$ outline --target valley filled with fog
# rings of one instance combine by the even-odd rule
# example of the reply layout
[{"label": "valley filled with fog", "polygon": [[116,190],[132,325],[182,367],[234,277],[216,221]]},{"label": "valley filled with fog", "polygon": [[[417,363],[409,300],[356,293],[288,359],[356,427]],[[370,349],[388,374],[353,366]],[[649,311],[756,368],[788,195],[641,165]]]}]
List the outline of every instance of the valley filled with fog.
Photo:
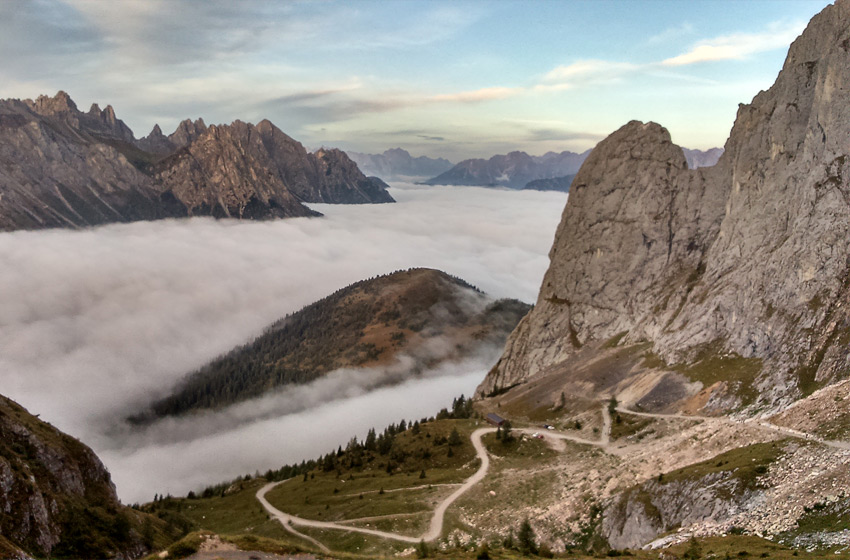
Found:
[{"label": "valley filled with fog", "polygon": [[326,217],[257,222],[218,221],[206,218],[113,225],[78,231],[58,230],[0,233],[0,392],[92,447],[107,465],[124,502],[150,501],[154,492],[180,494],[243,474],[315,457],[374,427],[381,429],[390,422],[433,415],[460,393],[471,394],[500,354],[502,348],[488,348],[461,363],[442,366],[392,386],[382,385],[398,371],[338,371],[309,385],[287,389],[221,411],[184,419],[163,421],[141,432],[129,429],[122,420],[173,389],[182,377],[211,359],[253,338],[272,322],[355,281],[409,267],[433,267],[462,278],[495,297],[513,297],[533,304],[548,262],[547,255],[566,200],[564,193],[397,184],[390,190],[398,204],[368,205],[310,205]]}]

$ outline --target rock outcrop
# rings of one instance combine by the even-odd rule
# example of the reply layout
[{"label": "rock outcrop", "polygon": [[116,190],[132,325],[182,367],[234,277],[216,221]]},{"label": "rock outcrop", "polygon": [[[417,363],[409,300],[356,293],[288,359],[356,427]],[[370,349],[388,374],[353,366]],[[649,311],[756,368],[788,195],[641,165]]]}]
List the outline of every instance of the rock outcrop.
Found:
[{"label": "rock outcrop", "polygon": [[107,470],[94,453],[83,444],[30,414],[15,402],[0,396],[0,557],[15,557],[15,548],[38,557],[103,558],[139,556],[148,549],[144,541],[153,538],[159,521],[148,520],[148,536],[143,535],[147,516],[121,505]]},{"label": "rock outcrop", "polygon": [[713,356],[759,360],[763,367],[747,384],[763,404],[781,405],[845,375],[850,367],[850,313],[850,124],[850,1],[840,0],[813,18],[805,32],[793,44],[774,86],[740,107],[724,153],[714,167],[689,170],[682,150],[670,142],[669,133],[657,124],[629,123],[598,145],[577,174],[550,255],[551,261],[536,305],[508,340],[503,357],[479,388],[480,395],[521,382],[566,359],[588,342],[616,338],[622,344],[649,340],[655,352],[666,364],[688,363]]},{"label": "rock outcrop", "polygon": [[147,137],[137,140],[109,105],[104,111],[94,104],[88,113],[80,112],[67,94],[61,91],[54,97],[41,96],[34,101],[0,100],[0,218],[0,230],[74,227],[192,215],[256,219],[319,215],[304,206],[303,202],[348,203],[394,202],[382,180],[367,177],[341,152],[333,150],[312,154],[266,120],[256,126],[237,121],[230,125],[208,127],[201,119],[182,121],[173,134],[165,136],[157,125]]}]

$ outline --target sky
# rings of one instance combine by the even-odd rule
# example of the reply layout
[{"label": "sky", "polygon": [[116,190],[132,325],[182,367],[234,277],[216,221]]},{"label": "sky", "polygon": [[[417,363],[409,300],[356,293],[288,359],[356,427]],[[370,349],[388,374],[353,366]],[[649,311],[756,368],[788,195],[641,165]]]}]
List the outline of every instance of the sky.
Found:
[{"label": "sky", "polygon": [[390,191],[398,203],[373,205],[312,205],[326,216],[257,222],[199,218],[118,224],[80,230],[17,231],[0,234],[0,382],[1,393],[92,447],[110,471],[124,502],[150,501],[155,493],[182,494],[241,475],[319,456],[374,427],[434,414],[461,393],[471,394],[500,355],[503,348],[486,347],[463,363],[442,366],[420,378],[381,390],[381,382],[406,376],[410,369],[409,359],[382,370],[339,371],[307,386],[272,394],[211,415],[158,425],[142,434],[129,429],[122,420],[171,392],[184,376],[225,352],[254,338],[273,322],[353,282],[410,267],[436,267],[476,285],[492,296],[535,301],[548,261],[547,255],[567,197],[565,193],[461,187],[423,187],[398,185]]},{"label": "sky", "polygon": [[415,155],[442,156],[454,161],[522,149],[536,156],[549,151],[584,151],[631,119],[652,120],[668,127],[675,143],[698,150],[724,145],[739,105],[771,85],[781,67],[789,44],[827,3],[823,0],[649,0],[341,1],[267,2],[263,0],[8,0],[0,3],[0,98],[31,98],[64,90],[86,111],[91,103],[112,104],[118,115],[141,137],[157,122],[167,134],[183,119],[202,117],[209,124],[268,119],[310,148],[326,146],[375,154],[399,145]]}]

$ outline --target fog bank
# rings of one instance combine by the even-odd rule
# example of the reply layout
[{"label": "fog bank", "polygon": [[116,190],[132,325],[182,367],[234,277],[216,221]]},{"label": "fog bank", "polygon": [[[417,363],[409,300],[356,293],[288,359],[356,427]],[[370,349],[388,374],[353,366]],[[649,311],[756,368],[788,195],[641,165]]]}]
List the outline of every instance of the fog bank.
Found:
[{"label": "fog bank", "polygon": [[[165,437],[139,445],[139,440],[110,437],[109,425],[166,393],[187,373],[260,333],[271,322],[352,282],[399,269],[420,266],[437,268],[462,278],[497,297],[514,297],[533,303],[548,262],[547,254],[567,196],[561,193],[523,192],[466,187],[420,187],[399,185],[391,191],[398,204],[351,206],[313,205],[327,217],[260,222],[217,221],[205,218],[115,225],[79,231],[12,232],[0,236],[0,392],[95,448],[110,468],[123,500],[143,500],[163,491],[186,492],[190,484],[214,482],[244,472],[312,456],[346,441],[357,430],[396,421],[414,406],[431,407],[416,414],[431,415],[461,390],[469,395],[491,364],[481,363],[413,382],[425,384],[408,393],[405,385],[382,390],[398,391],[399,408],[369,406],[374,392],[274,418],[259,416],[231,431],[206,435],[173,453]],[[294,437],[275,455],[263,443],[261,457],[252,452],[247,430],[264,441],[274,433],[295,433],[319,448],[311,452]],[[346,414],[344,435],[333,430],[339,414]],[[189,458],[212,457],[215,466],[185,461]],[[420,398],[423,386],[434,387],[433,398]],[[386,417],[371,419],[373,409],[382,409]],[[179,487],[165,482],[171,475],[181,479]],[[480,368],[473,381],[469,368]],[[320,409],[329,417],[319,421]],[[308,433],[313,424],[323,429]]]}]

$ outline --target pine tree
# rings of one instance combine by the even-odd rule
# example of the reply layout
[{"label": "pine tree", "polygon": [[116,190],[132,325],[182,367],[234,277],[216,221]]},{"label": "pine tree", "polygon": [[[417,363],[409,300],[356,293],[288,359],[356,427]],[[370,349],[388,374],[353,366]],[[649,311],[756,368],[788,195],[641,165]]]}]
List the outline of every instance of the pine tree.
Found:
[{"label": "pine tree", "polygon": [[517,544],[519,551],[523,554],[537,554],[537,548],[535,542],[535,535],[528,518],[525,518],[520,527],[517,537]]},{"label": "pine tree", "polygon": [[370,451],[377,451],[377,439],[375,429],[371,428],[368,432],[364,444],[365,448]]}]

